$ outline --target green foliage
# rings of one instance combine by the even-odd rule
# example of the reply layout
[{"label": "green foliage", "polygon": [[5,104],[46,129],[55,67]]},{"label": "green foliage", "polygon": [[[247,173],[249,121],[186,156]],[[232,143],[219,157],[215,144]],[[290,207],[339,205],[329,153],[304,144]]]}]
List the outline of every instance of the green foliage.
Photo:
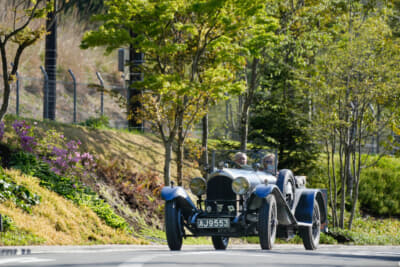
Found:
[{"label": "green foliage", "polygon": [[277,100],[259,98],[259,100],[254,110],[250,121],[251,131],[249,135],[249,140],[253,140],[254,143],[261,145],[276,146],[279,152],[279,161],[280,165],[293,170],[295,173],[302,174],[306,173],[315,166],[315,160],[318,154],[318,147],[313,139],[309,121],[298,107],[296,107],[296,100],[292,100],[291,103],[282,103],[277,105]]},{"label": "green foliage", "polygon": [[35,235],[29,232],[23,230],[15,229],[17,230],[9,231],[5,232],[0,235],[0,241],[1,245],[8,246],[20,246],[33,245],[37,245],[44,244],[46,240]]},{"label": "green foliage", "polygon": [[40,203],[41,197],[29,191],[25,186],[21,185],[17,185],[12,179],[12,178],[6,175],[0,166],[0,201],[3,202],[7,200],[11,200],[14,204],[30,214],[32,212],[31,209],[32,206]]},{"label": "green foliage", "polygon": [[382,233],[377,233],[376,229],[369,231],[367,227],[357,229],[351,231],[346,229],[334,228],[336,229],[331,229],[330,236],[336,239],[340,243],[359,245],[400,245],[400,236],[396,233],[397,229],[389,231],[385,229],[388,225],[388,222],[383,222],[381,227],[377,229]]},{"label": "green foliage", "polygon": [[[258,56],[260,51],[273,38],[276,27],[275,21],[264,14],[266,7],[264,1],[209,1],[197,0],[193,1],[183,0],[164,1],[146,0],[113,1],[105,1],[108,11],[103,15],[96,16],[97,20],[103,23],[98,30],[87,32],[83,38],[81,47],[86,48],[105,45],[108,52],[118,48],[132,44],[145,54],[147,60],[137,70],[146,73],[143,81],[138,84],[144,94],[140,97],[141,107],[132,113],[140,112],[143,118],[152,123],[162,138],[168,152],[171,143],[178,134],[178,150],[182,151],[185,138],[195,123],[207,113],[209,106],[225,98],[227,94],[236,95],[244,91],[244,81],[237,79],[236,73],[244,68],[246,64],[245,56],[249,54]],[[178,181],[182,179],[181,175],[182,161],[178,156]],[[164,175],[165,184],[169,184],[170,175],[168,171]],[[257,31],[258,38],[248,42]],[[169,171],[169,164],[167,160],[165,169]],[[138,99],[130,99],[129,101],[138,101]],[[263,47],[259,47],[262,40]]]},{"label": "green foliage", "polygon": [[360,185],[359,200],[361,205],[360,209],[369,213],[369,214],[381,216],[400,216],[400,163],[398,158],[383,157],[374,167],[365,169],[363,172]]},{"label": "green foliage", "polygon": [[37,177],[41,180],[39,184],[61,195],[79,205],[85,205],[92,209],[99,217],[105,221],[107,225],[116,228],[127,228],[128,226],[127,222],[122,218],[114,213],[113,209],[102,199],[100,199],[96,193],[76,179],[55,174],[46,163],[38,160],[34,155],[23,152],[20,152],[13,154],[10,164],[13,168],[21,170],[23,173]]},{"label": "green foliage", "polygon": [[[399,174],[400,170],[400,159],[395,157],[385,156],[380,159],[376,164],[368,168],[363,169],[360,182],[358,203],[361,211],[368,214],[378,216],[400,216],[400,178]],[[313,188],[328,188],[328,183],[326,159],[326,154],[321,154],[315,167],[307,173],[307,186]],[[376,162],[379,156],[369,156],[367,161],[367,157],[363,156],[362,158],[366,165]],[[336,157],[336,176],[339,180],[339,162]],[[340,191],[340,184],[338,184],[337,190]]]},{"label": "green foliage", "polygon": [[107,116],[103,115],[104,116],[96,117],[91,117],[87,119],[83,122],[79,123],[79,125],[87,126],[92,128],[99,129],[109,128],[109,119]]},{"label": "green foliage", "polygon": [[16,229],[16,227],[13,221],[10,217],[6,215],[2,215],[3,223],[3,232],[11,231],[15,231]]}]

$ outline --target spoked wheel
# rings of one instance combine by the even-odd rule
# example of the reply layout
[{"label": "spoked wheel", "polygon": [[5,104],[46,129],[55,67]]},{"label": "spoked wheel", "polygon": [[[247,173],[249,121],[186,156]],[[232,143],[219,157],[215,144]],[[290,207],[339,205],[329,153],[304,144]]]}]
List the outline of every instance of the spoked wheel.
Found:
[{"label": "spoked wheel", "polygon": [[171,251],[172,250],[180,250],[182,246],[182,217],[180,208],[178,207],[177,206],[175,201],[167,201],[165,207],[165,218],[166,234],[168,245]]},{"label": "spoked wheel", "polygon": [[229,241],[229,237],[212,236],[212,241],[213,245],[216,250],[225,250],[227,248]]},{"label": "spoked wheel", "polygon": [[293,173],[289,170],[284,169],[279,172],[277,183],[278,188],[280,189],[286,201],[286,202],[290,209],[292,209],[295,201],[295,182],[294,178]]},{"label": "spoked wheel", "polygon": [[278,222],[277,217],[277,207],[276,200],[274,195],[269,195],[262,205],[260,209],[258,223],[259,237],[260,241],[260,245],[262,249],[271,249],[274,244],[276,236]]},{"label": "spoked wheel", "polygon": [[302,228],[299,231],[299,233],[302,238],[304,246],[307,250],[315,250],[318,246],[320,238],[321,217],[318,203],[315,201],[313,210],[312,221],[312,227]]}]

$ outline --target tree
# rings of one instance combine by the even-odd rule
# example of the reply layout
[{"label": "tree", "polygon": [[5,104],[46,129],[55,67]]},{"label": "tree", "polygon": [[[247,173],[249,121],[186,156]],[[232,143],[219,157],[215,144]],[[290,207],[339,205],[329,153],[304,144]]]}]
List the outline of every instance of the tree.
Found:
[{"label": "tree", "polygon": [[[0,29],[0,51],[2,67],[2,76],[4,89],[2,103],[0,110],[0,120],[2,120],[8,109],[10,93],[10,86],[16,79],[16,73],[18,69],[22,54],[26,48],[30,46],[43,37],[47,32],[45,20],[47,13],[54,10],[54,6],[53,1],[49,2],[45,0],[22,0],[20,1],[5,1],[5,14],[2,18]],[[55,12],[58,13],[64,8],[62,4]],[[13,51],[12,44],[14,44],[16,49]],[[12,63],[11,69],[9,72],[10,63]],[[14,55],[10,56],[13,53]]]},{"label": "tree", "polygon": [[[399,66],[399,45],[391,36],[391,31],[387,23],[386,10],[379,7],[371,6],[366,9],[365,3],[349,2],[344,9],[345,10],[327,35],[332,38],[326,38],[325,48],[320,51],[316,61],[312,86],[313,90],[313,100],[316,106],[315,123],[324,141],[329,167],[328,174],[330,186],[330,204],[334,221],[334,226],[345,227],[344,215],[346,207],[346,193],[351,207],[351,215],[347,226],[350,230],[355,215],[362,169],[372,164],[367,157],[362,157],[362,149],[371,137],[393,127],[397,115],[397,107],[399,103],[399,79],[396,72]],[[340,194],[340,212],[339,219],[336,213],[336,206],[338,194]],[[334,158],[337,152],[339,157],[339,170],[336,170]],[[375,116],[374,111],[380,109],[379,116]],[[340,179],[340,185],[336,181],[337,172]],[[390,134],[385,135],[390,138]]]},{"label": "tree", "polygon": [[[169,185],[170,175],[169,169],[173,140],[177,137],[178,184],[182,184],[183,146],[186,138],[195,122],[206,114],[209,105],[225,98],[225,93],[236,94],[243,90],[243,82],[237,80],[235,74],[238,69],[243,68],[245,63],[244,56],[249,52],[238,44],[246,32],[256,14],[265,10],[265,6],[262,1],[248,1],[244,0],[230,1],[218,1],[214,0],[202,1],[175,0],[166,2],[162,1],[123,1],[111,0],[106,2],[108,9],[107,13],[96,18],[105,22],[98,30],[90,32],[85,35],[82,44],[84,48],[97,45],[105,45],[108,52],[123,45],[132,44],[145,54],[145,62],[142,70],[145,74],[144,80],[141,84],[143,91],[143,100],[142,113],[148,121],[152,122],[160,134],[166,150],[164,173],[164,183]],[[136,37],[132,38],[128,35],[129,29],[135,30]]]},{"label": "tree", "polygon": [[[244,76],[246,84],[246,90],[241,96],[241,100],[242,102],[239,108],[240,115],[239,122],[240,149],[244,152],[247,148],[249,119],[250,109],[254,101],[255,95],[260,88],[260,81],[265,63],[269,60],[267,53],[272,50],[273,46],[275,46],[279,39],[276,33],[278,26],[277,20],[269,16],[265,13],[260,13],[259,16],[255,16],[253,26],[246,31],[246,35],[241,44],[249,53],[246,66],[244,70]],[[258,21],[263,21],[264,23],[259,24]]]},{"label": "tree", "polygon": [[267,145],[271,147],[277,147],[279,155],[279,165],[294,170],[295,173],[306,174],[314,166],[314,162],[319,152],[319,148],[314,139],[307,114],[304,113],[300,104],[302,99],[295,98],[287,102],[276,101],[282,98],[278,95],[274,96],[258,96],[258,99],[254,105],[252,116],[250,119],[250,126],[251,130],[249,136],[253,143],[261,145]]}]

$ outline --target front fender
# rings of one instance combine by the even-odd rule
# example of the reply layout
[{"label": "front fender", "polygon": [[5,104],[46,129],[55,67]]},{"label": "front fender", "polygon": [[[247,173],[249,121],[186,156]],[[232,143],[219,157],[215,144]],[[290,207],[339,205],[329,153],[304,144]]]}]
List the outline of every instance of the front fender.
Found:
[{"label": "front fender", "polygon": [[312,219],[314,204],[316,200],[320,208],[321,220],[321,224],[326,226],[327,220],[327,216],[326,201],[321,190],[315,189],[306,189],[302,191],[296,210],[295,215],[296,219],[300,222],[308,223],[312,223]]},{"label": "front fender", "polygon": [[[276,185],[270,184],[267,185],[263,184],[259,184],[255,189],[255,195],[260,198],[266,198],[269,194],[273,193],[273,191],[278,189],[279,190]],[[277,193],[275,192],[274,192],[275,194]]]},{"label": "front fender", "polygon": [[170,201],[175,200],[177,204],[178,207],[182,209],[182,211],[185,216],[186,217],[192,214],[196,209],[196,207],[186,192],[182,187],[178,186],[170,187],[172,186],[166,186],[162,188],[161,193],[161,197],[166,201]]}]

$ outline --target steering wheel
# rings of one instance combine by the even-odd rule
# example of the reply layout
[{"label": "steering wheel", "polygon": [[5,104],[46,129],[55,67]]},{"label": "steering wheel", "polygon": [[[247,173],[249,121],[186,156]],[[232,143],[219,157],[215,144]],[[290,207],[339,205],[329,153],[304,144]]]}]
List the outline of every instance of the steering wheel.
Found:
[{"label": "steering wheel", "polygon": [[229,168],[234,168],[238,169],[242,168],[242,166],[236,162],[232,160],[228,159],[223,162],[225,164],[223,165],[228,164]]}]

